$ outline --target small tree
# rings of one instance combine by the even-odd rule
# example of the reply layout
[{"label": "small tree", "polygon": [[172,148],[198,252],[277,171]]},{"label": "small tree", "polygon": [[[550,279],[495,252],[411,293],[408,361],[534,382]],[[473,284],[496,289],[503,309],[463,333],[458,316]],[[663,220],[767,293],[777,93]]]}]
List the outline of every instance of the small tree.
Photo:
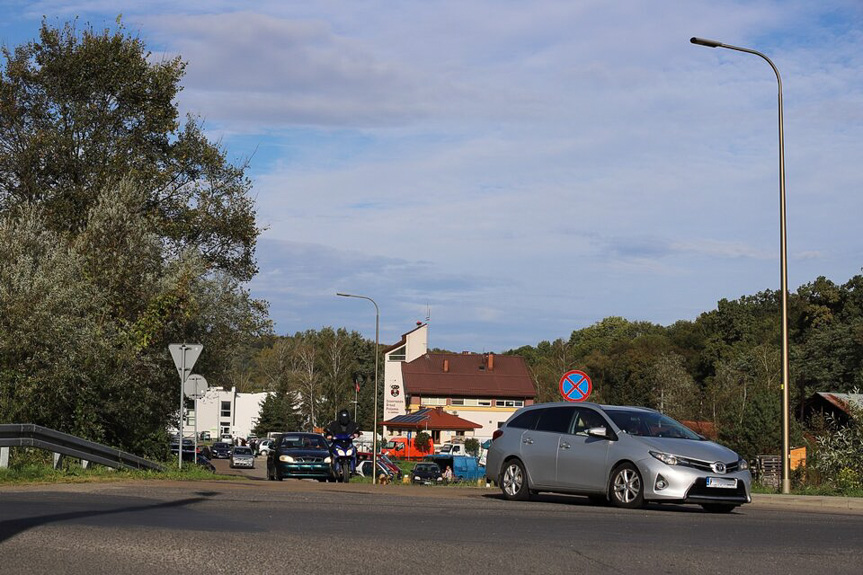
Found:
[{"label": "small tree", "polygon": [[479,452],[480,445],[479,441],[475,438],[467,438],[464,444],[466,452],[474,457],[478,456]]},{"label": "small tree", "polygon": [[429,449],[431,444],[431,436],[426,432],[420,432],[416,435],[415,442],[416,447],[422,451],[425,451]]}]

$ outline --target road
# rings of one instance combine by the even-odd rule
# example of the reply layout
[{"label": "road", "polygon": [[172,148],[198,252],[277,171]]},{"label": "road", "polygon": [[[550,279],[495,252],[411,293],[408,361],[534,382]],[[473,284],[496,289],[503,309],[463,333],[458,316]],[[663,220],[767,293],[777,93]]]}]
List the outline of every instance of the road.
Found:
[{"label": "road", "polygon": [[[751,505],[727,515],[712,515],[690,506],[659,506],[633,511],[594,506],[580,497],[542,496],[531,502],[505,502],[495,489],[323,483],[308,481],[237,481],[172,482],[160,481],[0,487],[0,574],[66,573],[71,574],[111,573],[184,574],[257,573],[563,573],[801,573],[859,573],[863,560],[863,513],[829,512]],[[238,474],[263,476],[260,470]]]}]

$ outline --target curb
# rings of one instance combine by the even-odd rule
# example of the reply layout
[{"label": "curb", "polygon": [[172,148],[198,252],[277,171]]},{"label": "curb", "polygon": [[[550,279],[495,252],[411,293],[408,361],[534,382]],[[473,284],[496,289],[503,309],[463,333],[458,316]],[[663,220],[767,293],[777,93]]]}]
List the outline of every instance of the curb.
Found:
[{"label": "curb", "polygon": [[759,507],[776,507],[806,509],[826,511],[851,511],[857,513],[863,513],[863,498],[828,496],[810,496],[775,494],[752,494],[752,505]]}]

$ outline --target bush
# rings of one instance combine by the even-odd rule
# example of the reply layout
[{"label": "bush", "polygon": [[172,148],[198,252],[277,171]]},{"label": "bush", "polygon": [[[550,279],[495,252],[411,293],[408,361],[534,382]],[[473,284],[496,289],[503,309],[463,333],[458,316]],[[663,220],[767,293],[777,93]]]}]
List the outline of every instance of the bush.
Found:
[{"label": "bush", "polygon": [[847,425],[840,425],[835,419],[828,415],[825,419],[827,424],[827,430],[816,439],[817,451],[814,463],[815,468],[821,473],[823,479],[829,482],[843,492],[860,490],[863,486],[863,452],[860,448],[863,443],[863,410],[855,406],[849,406],[849,419]]}]

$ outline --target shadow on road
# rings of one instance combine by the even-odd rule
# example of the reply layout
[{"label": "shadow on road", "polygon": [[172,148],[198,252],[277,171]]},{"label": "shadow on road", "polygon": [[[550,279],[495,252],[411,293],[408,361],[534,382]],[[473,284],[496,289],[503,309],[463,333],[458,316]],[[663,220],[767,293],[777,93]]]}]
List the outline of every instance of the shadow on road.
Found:
[{"label": "shadow on road", "polygon": [[54,514],[0,521],[0,543],[30,529],[52,523],[84,518],[123,513],[132,513],[165,508],[183,507],[206,500],[217,494],[214,492],[201,492],[199,497],[192,497],[174,501],[155,504],[122,507],[108,510],[89,510]]}]

